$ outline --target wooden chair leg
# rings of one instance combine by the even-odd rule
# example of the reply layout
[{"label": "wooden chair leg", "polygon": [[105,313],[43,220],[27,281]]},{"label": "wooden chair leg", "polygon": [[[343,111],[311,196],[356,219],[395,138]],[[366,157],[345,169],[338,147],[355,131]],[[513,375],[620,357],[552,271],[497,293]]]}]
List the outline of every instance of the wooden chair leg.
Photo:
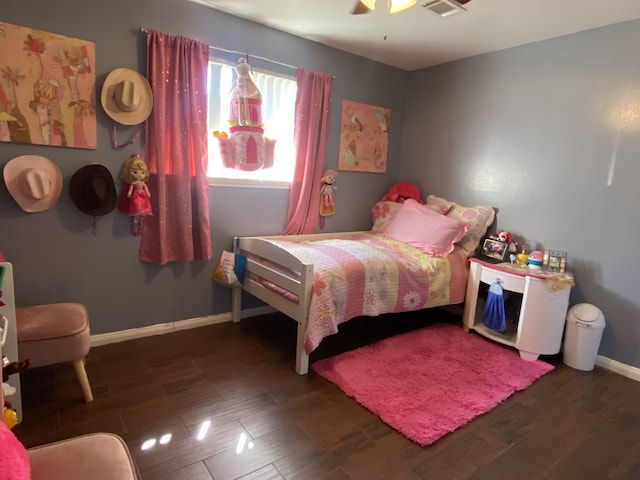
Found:
[{"label": "wooden chair leg", "polygon": [[84,398],[87,403],[92,402],[94,398],[91,389],[84,365],[84,359],[80,359],[73,362],[74,368],[84,396]]}]

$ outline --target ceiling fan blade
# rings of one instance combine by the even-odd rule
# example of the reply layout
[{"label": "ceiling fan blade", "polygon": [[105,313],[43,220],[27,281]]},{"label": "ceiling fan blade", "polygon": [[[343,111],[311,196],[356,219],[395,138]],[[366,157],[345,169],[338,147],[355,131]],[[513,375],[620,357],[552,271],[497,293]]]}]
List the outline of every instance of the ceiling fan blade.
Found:
[{"label": "ceiling fan blade", "polygon": [[457,3],[461,5],[465,5],[465,4],[469,3],[470,0],[455,0],[456,2]]},{"label": "ceiling fan blade", "polygon": [[358,1],[351,12],[351,14],[356,15],[370,13],[371,9],[361,1]]}]

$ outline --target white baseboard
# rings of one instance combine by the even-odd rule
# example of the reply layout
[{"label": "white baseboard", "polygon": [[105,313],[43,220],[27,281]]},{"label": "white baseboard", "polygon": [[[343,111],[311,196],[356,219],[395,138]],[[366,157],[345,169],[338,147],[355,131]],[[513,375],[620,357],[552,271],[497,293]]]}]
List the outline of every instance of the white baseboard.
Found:
[{"label": "white baseboard", "polygon": [[598,355],[596,358],[596,365],[636,381],[640,381],[640,368],[635,367],[615,361],[606,357],[600,356]]},{"label": "white baseboard", "polygon": [[[231,312],[220,314],[160,324],[108,333],[91,335],[91,346],[93,347],[140,338],[168,333],[210,325],[227,322],[232,320]],[[597,356],[596,361],[596,365],[636,381],[640,381],[640,368],[635,367],[621,363],[603,356]],[[272,313],[276,311],[273,307],[266,306],[241,311],[241,318],[247,318]]]},{"label": "white baseboard", "polygon": [[[91,335],[90,340],[92,347],[100,346],[145,337],[170,333],[199,327],[227,322],[232,320],[231,312],[220,314],[212,315],[179,321],[153,325],[145,327],[130,329],[108,333]],[[276,312],[272,307],[266,306],[241,311],[241,318],[246,318]]]}]

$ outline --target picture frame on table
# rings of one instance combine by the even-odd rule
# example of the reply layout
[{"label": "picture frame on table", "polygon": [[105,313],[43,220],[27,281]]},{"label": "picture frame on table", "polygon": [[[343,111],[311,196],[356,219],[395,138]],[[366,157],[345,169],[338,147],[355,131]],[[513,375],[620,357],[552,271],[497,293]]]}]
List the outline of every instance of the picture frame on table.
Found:
[{"label": "picture frame on table", "polygon": [[553,272],[565,273],[566,267],[567,255],[567,251],[555,250],[545,250],[543,256],[543,264],[542,266],[543,270]]},{"label": "picture frame on table", "polygon": [[481,255],[495,260],[502,261],[506,261],[509,256],[509,243],[500,241],[493,238],[485,238],[482,245],[480,252]]}]

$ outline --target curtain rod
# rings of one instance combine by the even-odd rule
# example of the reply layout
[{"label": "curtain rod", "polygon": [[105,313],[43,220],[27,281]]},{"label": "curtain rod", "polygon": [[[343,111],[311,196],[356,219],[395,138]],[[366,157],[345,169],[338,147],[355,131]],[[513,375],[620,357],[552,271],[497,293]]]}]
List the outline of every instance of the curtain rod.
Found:
[{"label": "curtain rod", "polygon": [[[209,45],[209,49],[217,50],[222,52],[235,54],[248,57],[250,56],[257,59],[280,65],[292,69],[297,70],[298,67],[277,61],[267,58],[256,55],[251,55],[246,52],[241,52],[233,50],[226,49],[219,47]],[[139,27],[141,32],[146,34],[150,31],[143,27]],[[331,77],[335,80],[335,75]]]}]

